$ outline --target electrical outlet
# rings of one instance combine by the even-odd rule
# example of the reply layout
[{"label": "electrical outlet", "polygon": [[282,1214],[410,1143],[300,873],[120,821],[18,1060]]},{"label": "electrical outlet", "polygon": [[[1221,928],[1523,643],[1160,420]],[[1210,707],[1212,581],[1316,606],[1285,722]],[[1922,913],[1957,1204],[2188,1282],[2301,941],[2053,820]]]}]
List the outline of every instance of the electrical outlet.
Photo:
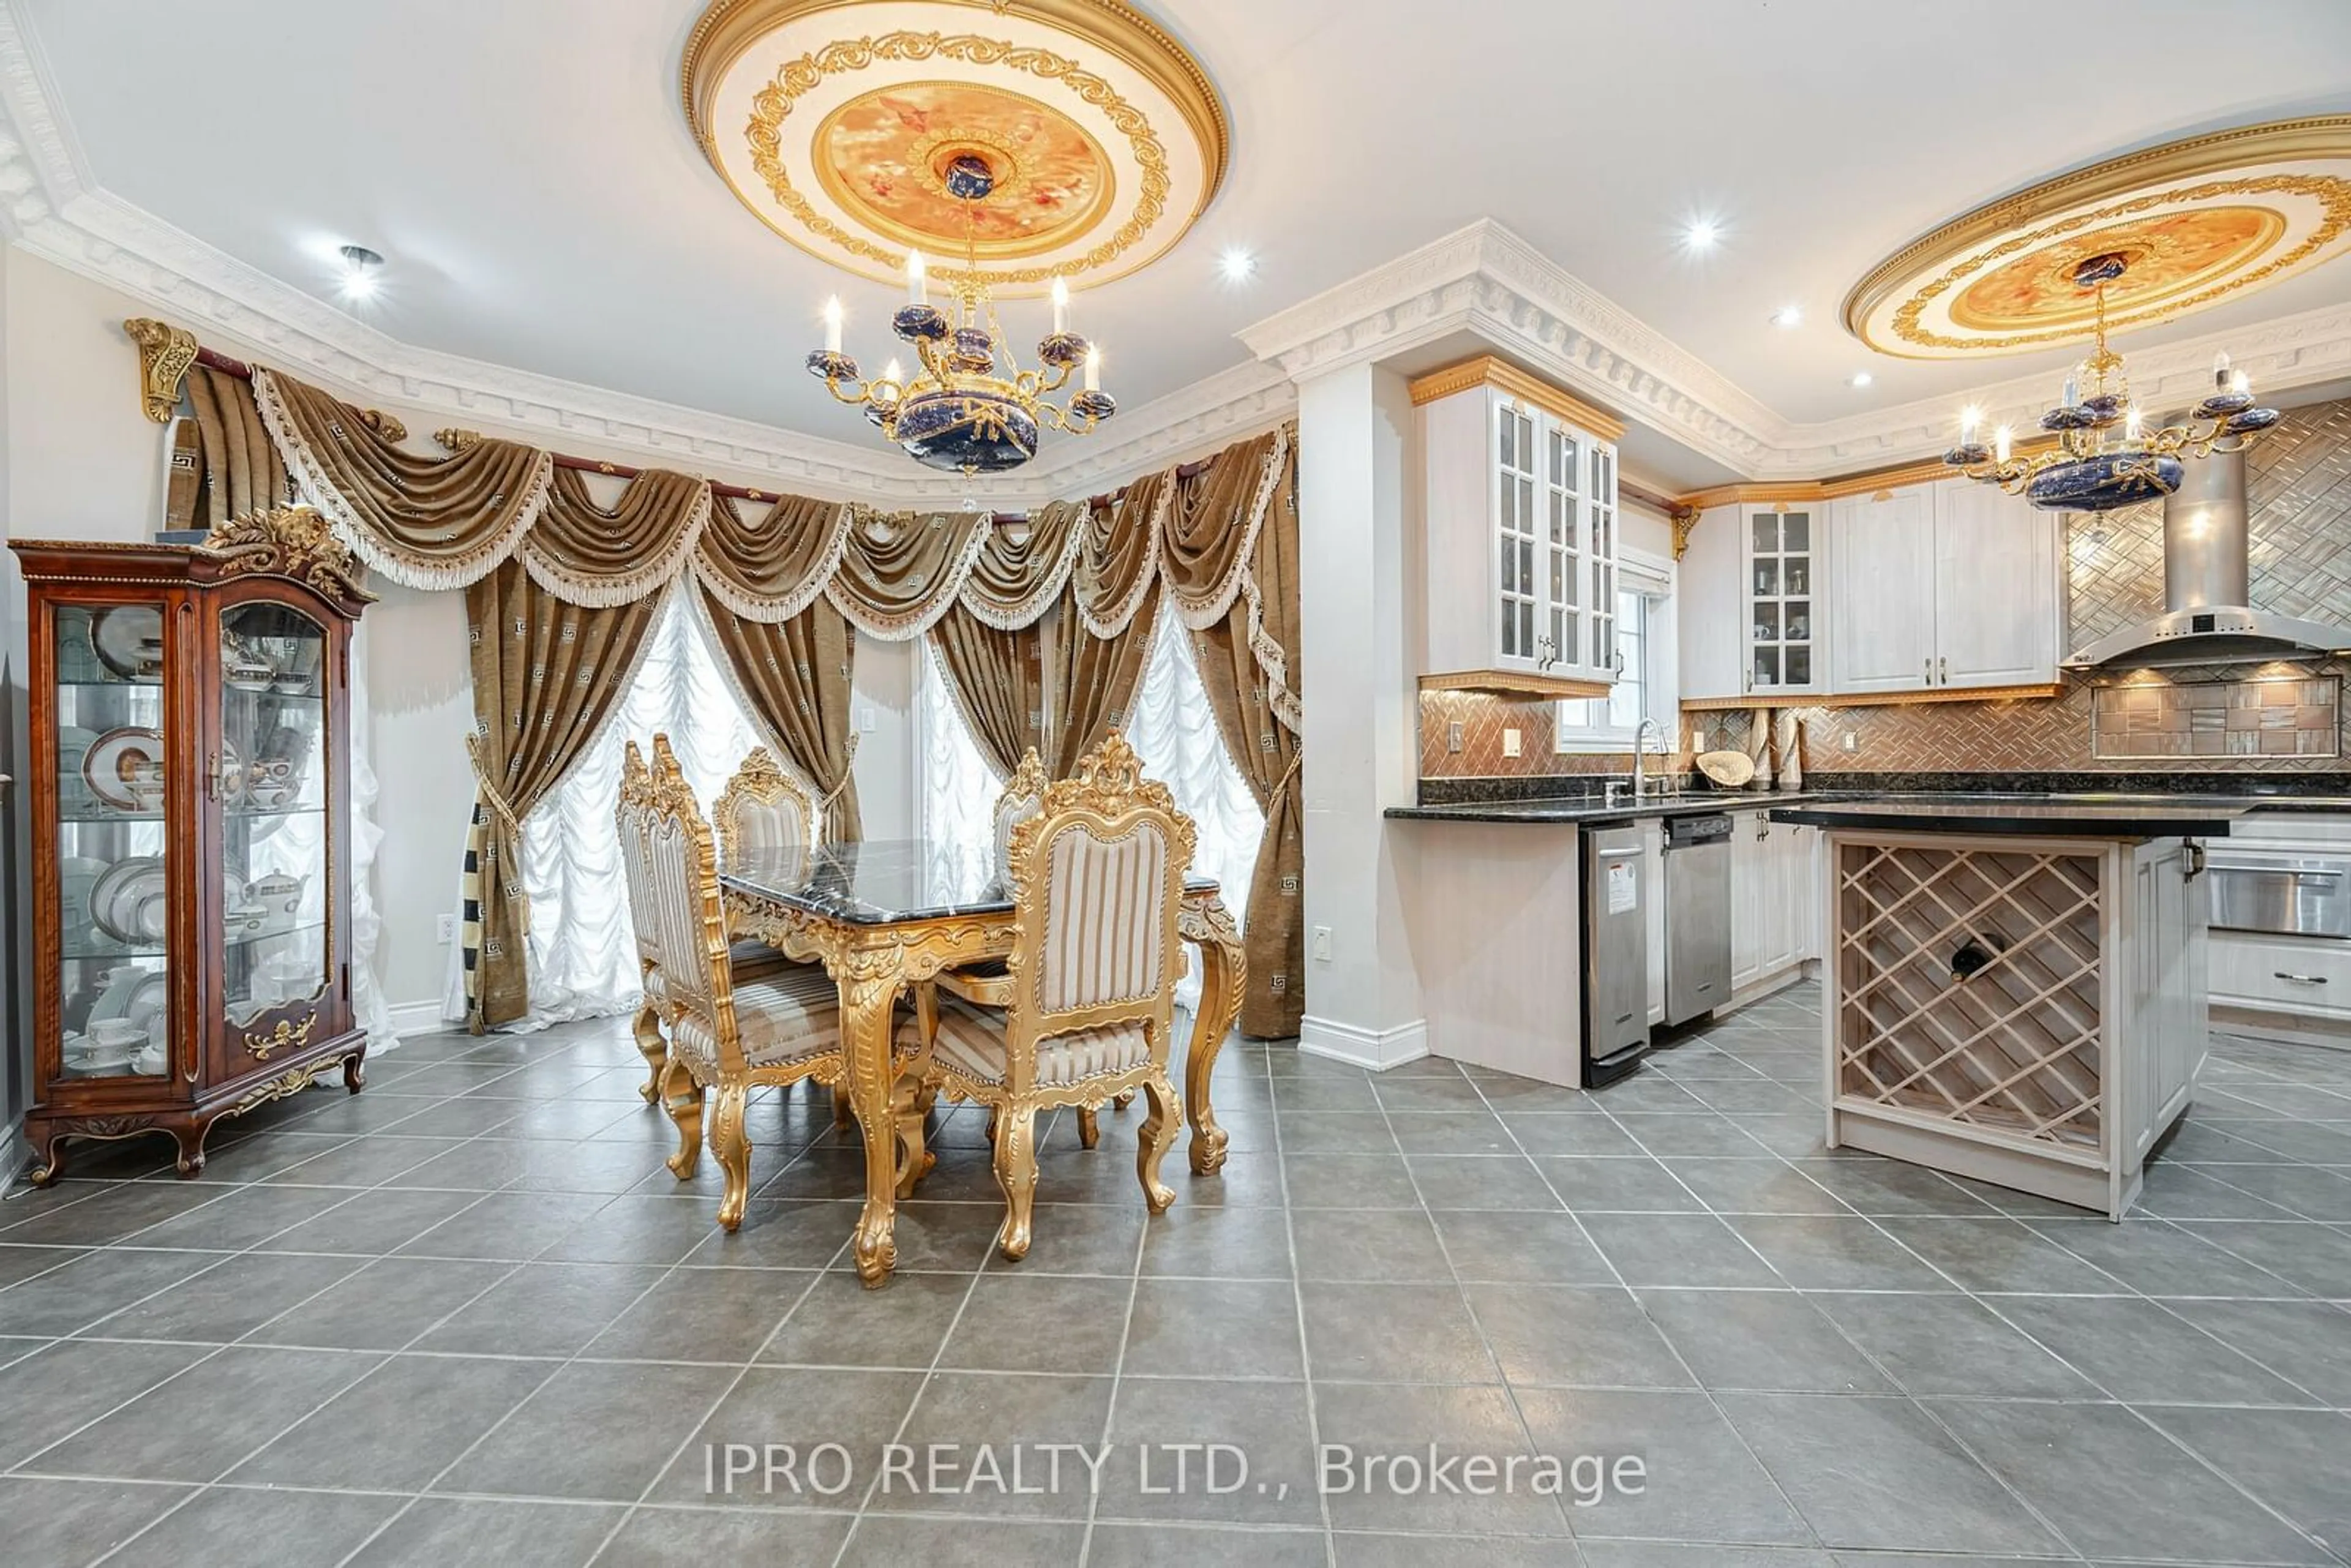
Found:
[{"label": "electrical outlet", "polygon": [[1502,733],[1502,753],[1505,758],[1513,758],[1520,757],[1522,749],[1522,731],[1514,727],[1506,727]]},{"label": "electrical outlet", "polygon": [[1329,926],[1316,926],[1312,929],[1311,946],[1311,956],[1318,961],[1327,963],[1332,958],[1332,930]]},{"label": "electrical outlet", "polygon": [[876,715],[871,706],[862,708],[856,716],[855,727],[860,734],[871,734],[875,732],[877,726]]},{"label": "electrical outlet", "polygon": [[1842,747],[1844,751],[1849,754],[1858,752],[1857,733],[1848,730],[1842,734]]},{"label": "electrical outlet", "polygon": [[438,945],[449,945],[457,938],[458,915],[444,913],[437,915],[435,922],[435,940]]},{"label": "electrical outlet", "polygon": [[1449,721],[1447,727],[1447,753],[1458,754],[1462,751],[1464,742],[1463,727],[1460,721]]}]

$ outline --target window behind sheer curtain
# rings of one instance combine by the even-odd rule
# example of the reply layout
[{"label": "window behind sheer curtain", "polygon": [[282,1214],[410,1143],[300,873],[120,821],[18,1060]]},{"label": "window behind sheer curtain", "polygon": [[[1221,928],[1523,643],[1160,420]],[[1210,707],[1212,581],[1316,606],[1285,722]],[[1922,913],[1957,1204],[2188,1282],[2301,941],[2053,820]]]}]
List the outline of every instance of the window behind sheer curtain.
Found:
[{"label": "window behind sheer curtain", "polygon": [[527,1026],[629,1012],[638,1006],[641,973],[613,821],[625,741],[634,737],[650,758],[653,734],[665,732],[705,814],[759,737],[742,710],[685,601],[673,592],[648,637],[648,648],[619,716],[555,792],[525,823],[523,878],[531,906],[529,949],[532,1014]]},{"label": "window behind sheer curtain", "polygon": [[[1218,879],[1225,903],[1238,923],[1242,921],[1263,821],[1252,792],[1226,753],[1192,659],[1188,637],[1173,612],[1163,606],[1144,675],[1124,732],[1149,777],[1165,784],[1196,829],[1195,873]],[[927,645],[919,664],[915,705],[918,731],[920,831],[926,839],[949,841],[960,852],[987,853],[992,841],[992,810],[1001,787],[971,740]],[[1196,994],[1196,978],[1179,992],[1187,1004]]]}]

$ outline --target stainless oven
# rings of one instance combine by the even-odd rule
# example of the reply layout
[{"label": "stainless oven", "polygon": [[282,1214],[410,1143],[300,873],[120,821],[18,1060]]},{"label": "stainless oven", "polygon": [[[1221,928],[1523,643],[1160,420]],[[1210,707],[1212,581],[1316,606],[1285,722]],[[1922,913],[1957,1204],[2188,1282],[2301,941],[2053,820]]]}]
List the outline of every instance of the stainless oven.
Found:
[{"label": "stainless oven", "polygon": [[2207,866],[2211,899],[2210,923],[2212,928],[2351,940],[2351,858],[2316,857],[2213,845]]}]

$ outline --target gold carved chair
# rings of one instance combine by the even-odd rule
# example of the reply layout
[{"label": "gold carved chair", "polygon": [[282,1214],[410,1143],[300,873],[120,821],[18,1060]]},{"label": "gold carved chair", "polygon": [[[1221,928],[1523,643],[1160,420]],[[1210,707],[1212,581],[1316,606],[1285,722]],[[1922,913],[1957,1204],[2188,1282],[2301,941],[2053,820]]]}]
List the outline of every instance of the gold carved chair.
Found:
[{"label": "gold carved chair", "polygon": [[733,970],[714,840],[664,735],[657,735],[643,812],[645,860],[642,908],[650,912],[660,977],[657,1008],[669,1036],[662,1097],[681,1134],[678,1153],[668,1164],[679,1180],[690,1178],[698,1165],[706,1093],[716,1091],[708,1138],[726,1176],[718,1222],[730,1232],[740,1223],[748,1190],[749,1147],[744,1125],[748,1092],[757,1086],[786,1087],[808,1078],[837,1085],[842,1071],[837,988],[820,966],[792,964],[753,979]]},{"label": "gold carved chair", "polygon": [[[813,850],[820,843],[823,813],[808,789],[783,770],[765,746],[755,746],[713,804],[712,816],[722,866],[734,866],[746,852],[792,847]],[[748,970],[766,977],[796,962],[761,943],[747,939],[736,944],[732,954],[738,977]],[[833,1093],[834,1125],[846,1129],[853,1120],[845,1091],[837,1087]]]},{"label": "gold carved chair", "polygon": [[[657,936],[650,919],[651,904],[644,891],[648,862],[652,774],[634,738],[625,745],[616,825],[641,965],[642,1004],[633,1025],[634,1042],[649,1067],[649,1078],[639,1092],[649,1103],[659,1103],[667,1047],[660,1028],[660,994],[663,984]],[[765,978],[791,962],[785,956],[758,942],[747,940],[734,944],[729,956],[733,973],[737,979]],[[744,766],[747,774],[762,760],[771,771],[774,764],[757,749]],[[722,815],[721,841],[725,843],[725,824],[733,819]],[[728,796],[721,796],[720,807],[728,805]],[[811,820],[803,809],[801,821]]]},{"label": "gold carved chair", "polygon": [[1076,778],[1047,786],[1040,810],[1011,827],[1008,848],[1016,933],[1004,976],[969,984],[945,975],[916,991],[915,1072],[952,1099],[987,1104],[997,1115],[993,1164],[1008,1208],[997,1239],[1004,1256],[1017,1260],[1029,1250],[1037,1170],[1033,1124],[1039,1110],[1089,1106],[1140,1088],[1150,1096],[1150,1113],[1140,1130],[1137,1171],[1150,1210],[1163,1212],[1176,1195],[1157,1176],[1162,1158],[1176,1136],[1182,1109],[1168,1071],[1175,988],[1182,971],[1177,910],[1195,845],[1195,830],[1163,785],[1142,779],[1139,759],[1116,731],[1081,761]]}]

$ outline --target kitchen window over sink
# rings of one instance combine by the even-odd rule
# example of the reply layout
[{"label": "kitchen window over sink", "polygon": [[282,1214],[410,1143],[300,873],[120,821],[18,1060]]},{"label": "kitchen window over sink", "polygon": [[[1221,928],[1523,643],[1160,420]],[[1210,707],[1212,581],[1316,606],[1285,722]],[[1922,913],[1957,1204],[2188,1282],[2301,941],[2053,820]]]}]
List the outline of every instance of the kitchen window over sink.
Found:
[{"label": "kitchen window over sink", "polygon": [[1653,716],[1672,735],[1677,706],[1671,600],[1671,566],[1663,560],[1646,560],[1628,549],[1621,564],[1615,622],[1616,674],[1608,697],[1562,701],[1556,705],[1554,749],[1556,753],[1631,751],[1641,719]]}]

